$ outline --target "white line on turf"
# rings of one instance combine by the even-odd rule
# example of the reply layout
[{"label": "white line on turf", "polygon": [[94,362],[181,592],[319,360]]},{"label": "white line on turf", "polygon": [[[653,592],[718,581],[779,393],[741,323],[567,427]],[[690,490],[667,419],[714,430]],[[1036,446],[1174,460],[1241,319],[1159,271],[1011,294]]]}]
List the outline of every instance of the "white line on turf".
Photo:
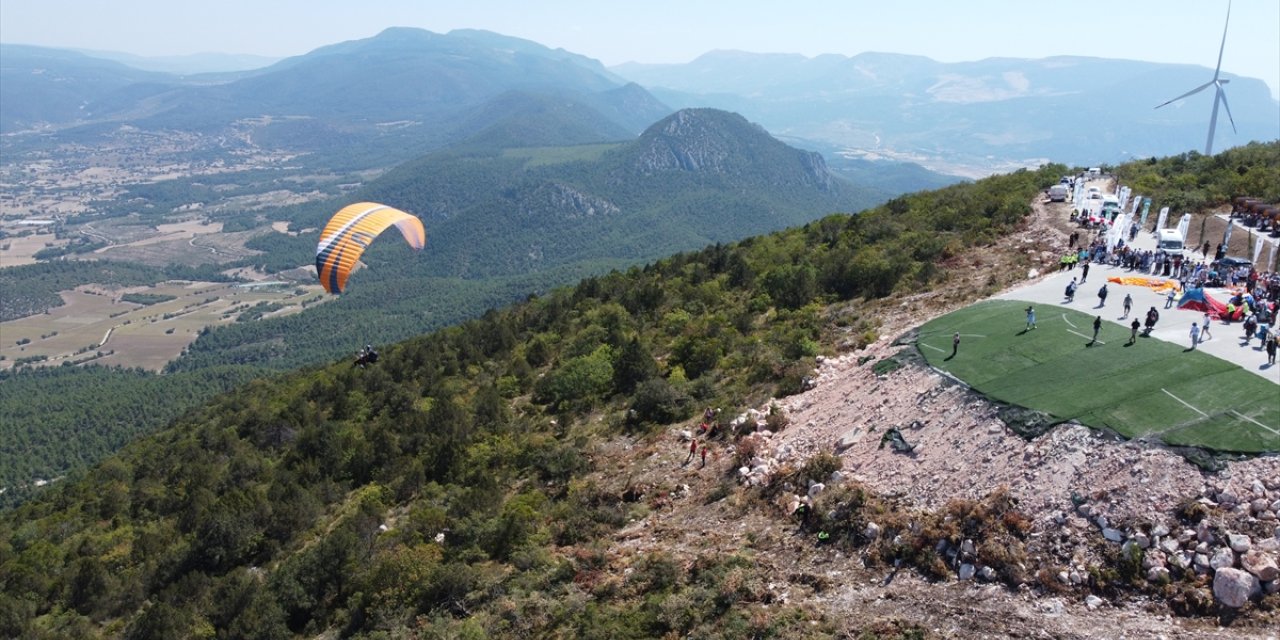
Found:
[{"label": "white line on turf", "polygon": [[1207,417],[1209,415],[1184,401],[1166,390],[1162,388],[1161,391],[1165,393],[1165,394],[1179,402],[1185,406],[1200,414],[1202,416]]},{"label": "white line on turf", "polygon": [[986,338],[988,336],[983,335],[973,334],[961,334],[962,337],[982,338]]},{"label": "white line on turf", "polygon": [[921,347],[922,346],[941,352],[945,353],[945,350],[925,343],[919,343]]},{"label": "white line on turf", "polygon": [[1072,323],[1071,323],[1065,314],[1062,314],[1062,317],[1065,322],[1070,326],[1074,328],[1078,328]]},{"label": "white line on turf", "polygon": [[1229,413],[1254,424],[1276,435],[1280,436],[1280,432],[1277,431],[1253,419],[1243,415],[1236,411],[1232,410]]},{"label": "white line on turf", "polygon": [[[1092,337],[1072,330],[1068,330],[1068,332],[1074,334],[1083,338],[1090,338]],[[1095,340],[1099,344],[1105,345],[1106,343],[1100,340]]]}]

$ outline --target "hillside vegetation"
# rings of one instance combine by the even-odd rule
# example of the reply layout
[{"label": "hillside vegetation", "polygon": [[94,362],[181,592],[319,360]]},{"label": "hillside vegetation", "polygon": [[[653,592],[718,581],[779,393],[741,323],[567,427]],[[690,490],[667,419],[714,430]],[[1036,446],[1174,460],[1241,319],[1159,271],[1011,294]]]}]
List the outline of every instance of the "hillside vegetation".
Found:
[{"label": "hillside vegetation", "polygon": [[1147,196],[1176,213],[1201,210],[1229,203],[1232,197],[1245,196],[1260,198],[1268,202],[1280,202],[1280,153],[1276,142],[1267,144],[1253,143],[1212,157],[1193,152],[1160,159],[1155,158],[1121,165],[1115,169],[1115,174],[1121,182],[1132,187],[1135,193]]},{"label": "hillside vegetation", "polygon": [[750,563],[742,557],[710,557],[688,574],[662,553],[635,559],[636,573],[624,584],[594,583],[595,542],[647,508],[596,488],[592,453],[599,438],[625,433],[644,440],[655,426],[687,418],[705,403],[735,408],[799,390],[818,353],[839,341],[873,339],[873,319],[859,317],[857,302],[834,318],[824,311],[825,304],[924,289],[948,277],[936,263],[991,243],[1022,220],[1029,200],[1067,169],[1051,166],[897,200],[859,216],[834,216],[791,230],[671,258],[648,267],[602,276],[386,350],[378,366],[361,370],[344,363],[248,385],[186,416],[158,435],[141,440],[85,476],[5,514],[0,521],[0,575],[4,575],[0,634],[29,637],[289,637],[330,631],[369,638],[406,625],[431,633],[475,635],[563,634],[581,637],[650,637],[671,631],[709,635],[814,633],[801,613],[783,606],[767,620],[747,615],[741,604],[761,597]]},{"label": "hillside vegetation", "polygon": [[[215,364],[252,363],[281,370],[321,362],[373,341],[398,340],[459,321],[537,291],[713,243],[726,242],[803,223],[833,212],[856,212],[883,200],[885,195],[832,177],[819,155],[790,148],[735,114],[712,110],[686,110],[655,123],[637,140],[608,147],[561,148],[555,152],[537,147],[522,149],[483,146],[431,154],[400,166],[344,199],[289,211],[291,228],[317,230],[340,205],[355,201],[386,202],[422,217],[428,233],[427,249],[412,257],[390,237],[374,244],[361,260],[372,268],[358,271],[340,301],[292,317],[214,329],[196,341],[171,369],[188,370]],[[311,262],[318,231],[294,236],[267,234],[247,244],[263,254],[248,261],[270,272]]]},{"label": "hillside vegetation", "polygon": [[[294,272],[313,261],[318,229],[338,207],[357,199],[392,203],[424,217],[429,235],[427,251],[414,255],[392,236],[373,244],[344,296],[296,314],[207,328],[166,371],[195,374],[232,367],[246,369],[241,377],[334,361],[368,344],[384,345],[472,318],[535,293],[675,253],[806,222],[835,211],[857,211],[886,197],[831,177],[818,155],[790,148],[733,113],[694,110],[660,121],[636,141],[603,145],[510,148],[498,146],[484,133],[457,150],[422,156],[341,199],[271,210],[212,213],[226,230],[261,230],[244,244],[251,256],[220,265],[144,267],[124,263],[60,261],[2,270],[0,280],[7,293],[0,306],[7,319],[38,313],[62,303],[57,292],[93,283],[109,286],[143,285],[169,278],[224,280],[223,269],[254,266],[267,273]],[[166,381],[124,376],[142,386],[136,393],[125,392],[113,369],[93,368],[60,379],[80,402],[0,406],[0,416],[49,415],[49,420],[29,442],[57,443],[71,426],[96,435],[66,452],[15,444],[14,451],[32,454],[11,465],[0,459],[1,504],[11,504],[27,494],[26,484],[83,469],[137,434],[147,433],[227,387],[177,384],[162,410],[140,401]],[[92,216],[95,227],[127,235],[151,230],[184,202],[252,191],[228,175],[131,186],[119,202]],[[520,124],[529,142],[543,139],[539,125],[565,121],[568,116],[557,112]],[[272,220],[288,220],[299,235],[277,233],[265,227]],[[27,402],[55,400],[48,395],[34,395]],[[252,179],[272,180],[258,171]]]},{"label": "hillside vegetation", "polygon": [[[946,283],[968,252],[992,250],[1027,216],[1028,202],[1068,169],[1051,166],[900,198],[857,216],[831,216],[804,226],[601,276],[386,349],[379,364],[363,370],[344,362],[253,383],[185,416],[86,474],[0,516],[0,634],[17,637],[294,637],[324,634],[381,639],[403,633],[474,637],[537,635],[641,638],[673,633],[709,637],[805,637],[837,635],[836,624],[771,598],[747,550],[699,557],[687,567],[665,552],[647,552],[628,558],[626,579],[606,578],[603,541],[651,505],[600,487],[602,442],[623,437],[642,451],[661,425],[682,421],[707,404],[726,407],[725,414],[800,390],[818,355],[873,341],[881,299],[928,291]],[[1019,517],[997,496],[993,511],[1017,537]],[[884,561],[928,562],[919,549],[900,549]],[[1280,146],[1272,144],[1250,160],[1275,163]],[[1021,278],[1016,273],[992,273],[991,288]],[[830,472],[819,459],[796,480]],[[880,633],[920,634],[923,630],[885,628]]]}]

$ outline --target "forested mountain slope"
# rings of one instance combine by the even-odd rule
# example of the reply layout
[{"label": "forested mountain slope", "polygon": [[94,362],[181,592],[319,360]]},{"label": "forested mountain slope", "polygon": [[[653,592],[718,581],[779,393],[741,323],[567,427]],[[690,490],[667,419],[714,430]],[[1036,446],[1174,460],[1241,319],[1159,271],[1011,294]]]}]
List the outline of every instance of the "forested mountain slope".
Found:
[{"label": "forested mountain slope", "polygon": [[[725,406],[724,420],[746,407],[800,390],[819,356],[874,340],[878,316],[902,308],[894,298],[940,289],[975,250],[1022,254],[1001,241],[1026,218],[1029,201],[1069,169],[1053,165],[899,198],[857,216],[837,215],[774,234],[711,247],[579,283],[384,350],[381,363],[361,370],[343,362],[254,383],[179,419],[161,433],[141,440],[85,476],[0,516],[0,634],[17,637],[308,637],[322,634],[374,638],[407,631],[424,635],[650,637],[671,633],[726,637],[837,635],[835,626],[770,595],[747,550],[697,557],[684,569],[670,553],[605,557],[602,541],[661,503],[602,488],[626,467],[602,466],[605,446],[650,456],[659,427],[692,417],[702,406]],[[1190,156],[1150,163],[1152,179],[1211,193],[1231,193],[1279,170],[1278,145],[1257,145],[1208,158]],[[717,496],[741,511],[765,507],[774,496],[739,490],[727,479]],[[799,486],[830,471],[821,460],[794,471]],[[899,560],[928,572],[927,555],[900,548]],[[995,517],[1016,532],[1018,519],[1008,503],[998,503]],[[991,290],[1021,278],[1022,273],[988,273]],[[982,296],[982,291],[952,291],[960,300]],[[862,495],[867,507],[883,508],[878,498]]]},{"label": "forested mountain slope", "polygon": [[[478,144],[427,156],[400,166],[340,202],[298,210],[290,226],[317,230],[334,209],[349,201],[381,201],[421,216],[428,232],[427,249],[412,257],[394,242],[375,243],[362,259],[372,268],[358,271],[340,300],[289,318],[219,328],[198,339],[171,369],[184,370],[215,364],[255,362],[281,369],[316,362],[374,341],[398,339],[453,322],[519,297],[521,284],[534,291],[681,251],[804,223],[833,212],[856,212],[885,198],[872,189],[856,187],[830,174],[819,154],[791,149],[736,114],[712,110],[686,110],[659,121],[633,142],[611,146],[517,149]],[[250,245],[263,251],[267,271],[307,262],[314,253],[314,232],[293,237],[272,234]]]},{"label": "forested mountain slope", "polygon": [[[622,590],[598,593],[596,604],[580,609],[576,576],[591,569],[593,542],[627,520],[631,505],[594,489],[592,443],[626,431],[641,439],[655,426],[691,416],[700,405],[742,406],[798,390],[816,355],[847,333],[828,324],[824,304],[929,287],[944,276],[936,261],[992,241],[1026,215],[1026,202],[1066,169],[1052,166],[928,194],[909,196],[858,216],[833,216],[796,229],[670,258],[648,267],[599,277],[385,350],[378,365],[362,370],[344,362],[250,385],[192,413],[154,437],[144,438],[78,481],[67,484],[0,517],[0,572],[4,594],[0,634],[29,637],[289,637],[330,632],[371,637],[378,631],[422,624],[439,632],[600,634],[657,635],[685,626],[658,615],[657,602],[672,596],[703,598],[686,586],[674,587],[663,559]],[[741,624],[745,616],[731,598],[706,610],[708,624]],[[741,561],[723,557],[707,567],[707,586],[716,590]],[[873,330],[854,304],[842,323],[857,331]],[[505,617],[507,606],[547,615]]]}]

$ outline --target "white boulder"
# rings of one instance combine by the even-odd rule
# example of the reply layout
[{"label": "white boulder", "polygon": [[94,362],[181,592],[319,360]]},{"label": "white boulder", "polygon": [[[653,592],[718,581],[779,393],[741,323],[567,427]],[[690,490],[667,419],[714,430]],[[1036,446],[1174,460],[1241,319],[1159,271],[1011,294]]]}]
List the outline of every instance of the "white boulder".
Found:
[{"label": "white boulder", "polygon": [[1252,542],[1248,535],[1240,534],[1235,534],[1233,533],[1228,535],[1228,542],[1231,549],[1237,553],[1243,553],[1249,551],[1252,546]]},{"label": "white boulder", "polygon": [[1241,566],[1247,571],[1262,581],[1273,581],[1280,577],[1280,569],[1277,565],[1276,557],[1271,554],[1256,550],[1252,550],[1245,553],[1241,558]]},{"label": "white boulder", "polygon": [[1215,574],[1213,584],[1213,592],[1215,597],[1226,606],[1233,608],[1240,608],[1252,597],[1261,592],[1261,585],[1257,578],[1248,572],[1228,567],[1218,570]]},{"label": "white boulder", "polygon": [[1232,567],[1235,562],[1235,553],[1229,548],[1223,547],[1215,551],[1209,559],[1209,565],[1215,570]]}]

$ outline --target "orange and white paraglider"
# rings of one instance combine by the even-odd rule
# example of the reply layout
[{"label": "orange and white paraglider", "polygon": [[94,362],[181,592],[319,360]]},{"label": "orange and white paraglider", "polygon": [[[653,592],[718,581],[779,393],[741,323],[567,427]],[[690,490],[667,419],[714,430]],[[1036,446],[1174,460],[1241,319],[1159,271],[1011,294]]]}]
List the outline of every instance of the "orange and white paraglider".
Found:
[{"label": "orange and white paraglider", "polygon": [[338,294],[344,290],[349,275],[367,246],[389,226],[396,225],[408,244],[416,251],[424,248],[426,236],[422,222],[415,216],[382,204],[367,202],[361,202],[344,207],[331,218],[321,233],[316,252],[316,268],[320,282],[329,293]]}]

